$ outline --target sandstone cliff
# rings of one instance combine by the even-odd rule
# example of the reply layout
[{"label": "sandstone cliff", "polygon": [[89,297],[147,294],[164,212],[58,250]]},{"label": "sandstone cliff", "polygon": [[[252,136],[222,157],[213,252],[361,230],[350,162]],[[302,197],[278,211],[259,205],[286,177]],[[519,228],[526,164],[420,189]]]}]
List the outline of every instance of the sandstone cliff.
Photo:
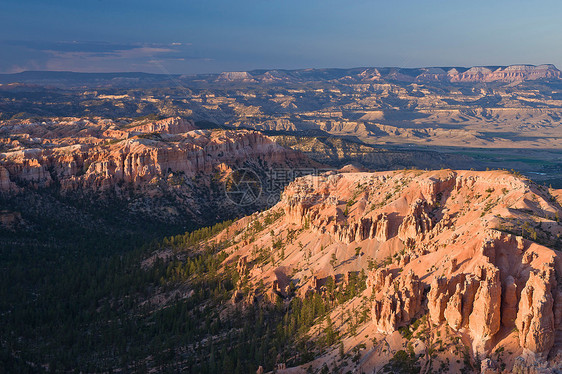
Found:
[{"label": "sandstone cliff", "polygon": [[[0,162],[2,166],[0,170],[0,191],[9,192],[16,189],[15,185],[20,184],[36,188],[47,187],[57,180],[63,190],[83,188],[95,190],[114,187],[118,183],[130,183],[137,186],[148,182],[158,176],[164,176],[171,172],[180,173],[187,178],[192,178],[198,173],[211,173],[215,167],[223,164],[225,168],[238,162],[260,157],[265,162],[282,164],[304,158],[300,154],[283,148],[256,131],[223,131],[195,130],[193,123],[179,119],[169,119],[147,124],[131,127],[127,131],[109,132],[117,138],[100,126],[85,129],[99,134],[96,142],[75,138],[72,145],[68,144],[74,132],[70,129],[59,129],[58,127],[71,127],[62,124],[55,129],[58,132],[70,131],[68,137],[56,136],[42,138],[34,138],[39,145],[34,148],[16,147],[0,154]],[[46,135],[40,124],[29,124],[26,128],[30,136]],[[63,143],[62,146],[54,146],[55,141]],[[0,130],[16,131],[11,127]]]},{"label": "sandstone cliff", "polygon": [[[367,272],[365,296],[369,301],[370,319],[364,330],[387,336],[415,324],[419,336],[439,336],[463,342],[474,359],[490,358],[484,365],[488,371],[500,366],[530,368],[534,365],[551,369],[561,364],[557,357],[562,339],[562,264],[556,248],[561,248],[562,225],[557,221],[562,209],[548,189],[504,171],[478,172],[443,170],[431,172],[412,171],[371,173],[332,173],[298,179],[286,188],[281,202],[269,211],[253,216],[251,221],[265,222],[272,215],[277,217],[274,223],[252,234],[252,239],[241,242],[232,248],[232,256],[243,255],[251,280],[271,282],[277,288],[292,282],[297,285],[297,297],[306,297],[317,291],[330,300],[330,295],[322,283],[345,286],[340,279],[350,273]],[[274,264],[259,265],[256,248],[269,248],[280,260]],[[271,245],[274,240],[282,240],[283,256],[279,254]],[[238,225],[242,234],[254,226],[246,222]],[[350,311],[357,307],[358,300],[340,307]],[[499,348],[510,352],[508,358],[495,354]],[[271,295],[262,299],[258,294],[255,299],[258,303],[271,299]],[[368,367],[381,367],[373,357]],[[286,299],[290,298],[289,292],[277,291]],[[423,343],[426,348],[433,344],[429,338]]]},{"label": "sandstone cliff", "polygon": [[[303,167],[317,165],[300,153],[284,148],[259,132],[247,130],[196,130],[193,122],[178,118],[172,118],[156,121],[124,123],[101,119],[90,120],[66,118],[39,123],[28,121],[8,121],[0,125],[0,134],[5,135],[4,151],[0,154],[0,193],[5,196],[43,190],[90,200],[102,201],[110,196],[126,203],[127,210],[173,220],[186,214],[196,220],[202,217],[201,211],[210,212],[219,207],[225,212],[226,203],[223,182],[234,169],[249,168],[261,173],[268,172],[269,168],[298,166]],[[205,204],[216,207],[204,209]]]}]

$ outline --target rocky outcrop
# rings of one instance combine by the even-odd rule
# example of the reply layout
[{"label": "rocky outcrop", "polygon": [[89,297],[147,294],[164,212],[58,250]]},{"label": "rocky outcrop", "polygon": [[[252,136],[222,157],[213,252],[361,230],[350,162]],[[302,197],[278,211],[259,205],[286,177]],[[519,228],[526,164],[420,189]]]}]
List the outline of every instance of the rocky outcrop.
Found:
[{"label": "rocky outcrop", "polygon": [[[497,372],[504,363],[510,371],[513,358],[495,357],[501,351],[520,352],[523,348],[528,355],[549,359],[558,353],[557,341],[562,341],[562,290],[557,280],[561,265],[557,252],[537,242],[551,240],[562,231],[553,217],[561,214],[560,207],[545,190],[529,181],[503,171],[481,172],[443,170],[429,172],[413,171],[373,173],[350,171],[346,173],[333,172],[300,178],[287,187],[277,208],[286,214],[275,225],[274,234],[286,229],[291,239],[284,242],[287,257],[270,270],[272,275],[282,271],[299,285],[295,295],[305,298],[318,292],[327,302],[334,302],[337,296],[328,294],[328,288],[319,284],[322,279],[344,287],[351,274],[359,274],[367,268],[371,268],[366,280],[366,292],[353,300],[369,300],[372,327],[377,333],[392,334],[403,326],[410,325],[414,319],[427,315],[428,322],[415,331],[440,335],[440,340],[455,339],[467,346],[471,358],[493,358],[481,367],[484,372]],[[287,304],[292,296],[274,280],[268,293],[278,303],[282,298]],[[523,225],[540,231],[536,239],[526,232],[524,238],[517,235]],[[258,235],[259,246],[271,240],[271,234]],[[353,310],[357,305],[344,303],[341,310]]]},{"label": "rocky outcrop", "polygon": [[220,82],[256,82],[248,72],[240,71],[242,72],[223,72],[217,77],[217,81]]},{"label": "rocky outcrop", "polygon": [[554,342],[555,325],[554,306],[554,300],[551,291],[556,282],[553,272],[551,269],[540,271],[532,271],[526,284],[521,293],[518,312],[515,323],[519,332],[520,345],[528,350],[540,355],[548,353]]},{"label": "rocky outcrop", "polygon": [[[281,165],[304,160],[303,156],[298,153],[285,149],[259,133],[252,131],[194,131],[181,135],[162,135],[154,139],[134,138],[119,141],[108,146],[90,145],[77,145],[69,147],[38,149],[0,153],[0,162],[3,168],[1,176],[3,181],[0,185],[1,191],[8,192],[14,189],[10,182],[38,188],[48,187],[55,178],[63,191],[83,189],[102,190],[114,187],[117,183],[125,183],[137,186],[147,183],[155,177],[166,176],[169,172],[180,173],[186,178],[191,178],[198,173],[212,173],[214,168],[222,164],[231,165],[258,158],[267,163],[276,163]],[[152,124],[150,129],[157,128],[172,132],[177,128],[190,123],[169,121]],[[3,170],[7,170],[10,175],[6,176]]]},{"label": "rocky outcrop", "polygon": [[553,374],[558,373],[560,368],[550,368],[547,362],[543,360],[532,358],[519,356],[515,358],[513,366],[511,373],[514,374]]},{"label": "rocky outcrop", "polygon": [[[7,162],[3,163],[3,169],[8,171],[8,175],[3,171],[3,181],[2,186],[7,188],[0,191],[4,193],[20,190],[14,186],[19,185],[23,187],[40,188],[49,187],[53,181],[47,165],[43,164],[40,157],[41,153],[38,149],[33,150],[19,151],[7,155]],[[2,161],[2,155],[0,155],[0,164]]]},{"label": "rocky outcrop", "polygon": [[301,286],[297,289],[297,295],[301,298],[306,298],[311,296],[315,293],[319,291],[321,287],[320,282],[320,281],[317,276],[312,276]]},{"label": "rocky outcrop", "polygon": [[376,239],[383,242],[389,239],[389,227],[388,216],[385,214],[379,214],[379,215],[372,217],[361,218],[358,222],[354,222],[346,224],[337,224],[333,226],[333,234],[337,237],[339,241],[346,243],[357,242],[369,239]]},{"label": "rocky outcrop", "polygon": [[244,257],[240,257],[237,263],[236,269],[239,275],[242,277],[247,273],[248,269],[248,260],[247,256],[242,256]]},{"label": "rocky outcrop", "polygon": [[539,66],[527,65],[514,65],[502,67],[487,67],[483,66],[467,68],[452,68],[448,69],[442,68],[425,68],[415,69],[418,73],[413,77],[411,73],[405,76],[399,70],[392,73],[394,79],[405,81],[426,82],[507,82],[537,80],[544,79],[551,80],[560,79],[560,71],[553,65],[548,64]]},{"label": "rocky outcrop", "polygon": [[18,191],[19,189],[15,184],[10,178],[10,174],[6,168],[0,166],[0,191],[1,191],[5,193],[10,193]]},{"label": "rocky outcrop", "polygon": [[369,277],[368,283],[378,297],[375,298],[372,307],[372,319],[378,332],[392,333],[399,327],[409,322],[420,312],[423,292],[423,286],[419,279],[414,273],[410,272],[405,276],[401,276],[394,279],[393,275],[385,268],[373,272]]},{"label": "rocky outcrop", "polygon": [[502,325],[508,328],[512,328],[515,324],[518,308],[517,285],[514,280],[513,276],[509,275],[506,279],[503,290],[502,301],[502,308],[501,306],[502,314]]},{"label": "rocky outcrop", "polygon": [[473,339],[473,347],[475,352],[482,352],[489,348],[485,345],[495,333],[499,332],[501,317],[500,311],[501,305],[501,286],[499,270],[491,264],[484,264],[477,268],[476,274],[460,274],[452,278],[436,277],[432,283],[428,297],[429,318],[435,325],[445,321],[453,330],[458,330],[464,327],[468,328]]},{"label": "rocky outcrop", "polygon": [[402,241],[406,242],[410,239],[414,239],[429,232],[433,227],[433,223],[431,219],[428,215],[429,207],[427,201],[418,198],[411,206],[407,216],[404,219],[398,230],[398,236]]},{"label": "rocky outcrop", "polygon": [[498,374],[501,372],[500,371],[496,362],[495,362],[489,358],[485,358],[481,363],[480,373],[483,374]]},{"label": "rocky outcrop", "polygon": [[[407,82],[439,82],[443,83],[450,82],[508,82],[538,80],[556,80],[561,78],[560,72],[554,65],[548,64],[542,65],[523,65],[497,66],[458,67],[447,68],[433,67],[411,68],[407,69],[395,68],[368,68],[361,71],[355,75],[349,75],[345,77],[349,79],[355,78],[362,82],[396,81]],[[264,76],[256,79],[265,80]]]},{"label": "rocky outcrop", "polygon": [[560,79],[560,71],[553,65],[541,65],[537,66],[527,65],[511,65],[511,66],[495,68],[481,67],[473,67],[461,73],[456,70],[451,70],[447,75],[448,80],[452,82],[492,82],[496,81],[507,82],[532,80],[545,79]]},{"label": "rocky outcrop", "polygon": [[176,134],[185,133],[196,129],[195,125],[193,121],[177,117],[173,117],[165,119],[136,126],[129,128],[127,132],[133,136],[140,134],[154,133],[167,134]]},{"label": "rocky outcrop", "polygon": [[488,266],[478,267],[476,276],[479,281],[478,289],[474,297],[474,301],[469,318],[469,327],[473,340],[473,352],[483,352],[490,348],[487,344],[492,337],[499,331],[501,319],[500,311],[501,303],[501,291],[500,274],[498,269],[492,265]]},{"label": "rocky outcrop", "polygon": [[[28,196],[40,196],[49,211],[55,212],[59,207],[56,201],[61,195],[67,203],[86,210],[88,205],[102,209],[115,209],[128,223],[139,220],[184,225],[190,222],[205,225],[246,213],[251,209],[264,209],[278,200],[278,190],[270,191],[266,185],[256,185],[261,193],[241,203],[224,190],[232,186],[228,181],[237,176],[235,170],[247,171],[252,178],[263,181],[270,170],[291,170],[295,167],[307,167],[312,170],[318,165],[300,153],[281,146],[259,132],[243,130],[191,130],[193,122],[175,118],[152,122],[132,122],[104,120],[99,119],[54,119],[48,122],[14,121],[0,122],[0,137],[5,136],[0,155],[0,194],[8,198],[16,194],[21,194],[13,208],[34,211]],[[287,179],[281,180],[276,188],[280,188],[292,179],[291,174]]]}]

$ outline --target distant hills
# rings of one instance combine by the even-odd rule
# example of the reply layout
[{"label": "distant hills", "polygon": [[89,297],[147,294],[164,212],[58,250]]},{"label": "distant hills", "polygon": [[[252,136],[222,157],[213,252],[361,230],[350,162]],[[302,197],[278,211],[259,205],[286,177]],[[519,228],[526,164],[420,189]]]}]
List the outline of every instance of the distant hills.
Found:
[{"label": "distant hills", "polygon": [[379,68],[375,67],[343,69],[313,69],[291,70],[258,70],[247,72],[223,72],[216,79],[220,81],[248,81],[252,80],[269,82],[295,80],[305,81],[324,80],[344,80],[364,82],[385,81],[420,82],[493,82],[497,81],[506,82],[546,79],[561,79],[561,71],[551,64],[534,66],[530,65],[493,66],[473,67],[435,67],[407,68],[387,67]]},{"label": "distant hills", "polygon": [[417,83],[432,82],[437,83],[514,82],[544,80],[561,80],[561,71],[552,64],[536,65],[485,66],[469,67],[423,67],[419,68],[375,67],[311,69],[284,70],[280,69],[268,70],[254,70],[246,72],[226,72],[214,74],[185,75],[175,74],[155,74],[135,72],[107,73],[88,73],[45,71],[28,71],[11,74],[0,74],[0,84],[6,84],[17,83],[60,86],[93,85],[128,86],[139,86],[165,84],[171,81],[189,83],[229,84],[227,83],[268,84],[338,81],[344,83],[401,82]]}]

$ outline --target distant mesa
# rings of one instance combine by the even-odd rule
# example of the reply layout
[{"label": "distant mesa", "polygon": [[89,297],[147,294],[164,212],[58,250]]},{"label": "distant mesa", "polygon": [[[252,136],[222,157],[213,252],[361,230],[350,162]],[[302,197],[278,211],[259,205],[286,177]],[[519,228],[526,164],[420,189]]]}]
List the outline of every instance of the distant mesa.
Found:
[{"label": "distant mesa", "polygon": [[223,72],[218,76],[217,81],[220,82],[220,81],[227,82],[255,82],[255,79],[247,72]]},{"label": "distant mesa", "polygon": [[171,80],[180,80],[184,82],[229,83],[292,83],[334,81],[356,82],[360,83],[394,81],[415,83],[420,82],[466,83],[491,82],[508,83],[522,81],[547,80],[561,80],[561,71],[551,64],[535,65],[520,64],[505,66],[445,67],[428,67],[412,68],[390,67],[361,67],[345,69],[337,68],[318,69],[314,68],[290,70],[276,69],[272,70],[264,69],[248,71],[233,71],[216,74],[181,75],[134,73],[86,73],[43,71],[28,71],[12,74],[0,74],[0,84],[20,83],[33,84],[66,85],[89,84],[108,84],[112,86],[128,86],[153,84],[157,82],[165,82]]},{"label": "distant mesa", "polygon": [[271,71],[251,71],[250,73],[234,72],[220,74],[216,81],[271,82],[278,82],[282,80],[303,81],[344,80],[354,80],[360,82],[389,81],[412,82],[474,83],[483,82],[503,82],[507,83],[521,81],[546,80],[557,80],[561,78],[561,71],[551,64],[542,65],[478,66],[469,68],[463,67],[433,67],[411,68],[388,67],[343,69],[308,69],[285,71],[281,74],[279,70]]},{"label": "distant mesa", "polygon": [[[379,73],[376,79],[410,82],[469,82],[473,83],[480,82],[509,82],[539,80],[543,79],[548,80],[561,79],[561,71],[551,64],[546,64],[536,66],[530,65],[490,66],[478,66],[469,68],[457,67],[445,68],[447,67],[431,67],[411,69],[405,68],[386,68],[374,69]],[[358,77],[365,81],[373,80],[372,68],[368,68],[361,72]]]},{"label": "distant mesa", "polygon": [[513,65],[505,67],[499,67],[495,68],[489,67],[472,67],[463,73],[459,73],[457,69],[451,69],[447,75],[451,82],[488,82],[499,81],[506,82],[545,79],[560,79],[560,71],[553,64],[535,66],[531,65]]}]

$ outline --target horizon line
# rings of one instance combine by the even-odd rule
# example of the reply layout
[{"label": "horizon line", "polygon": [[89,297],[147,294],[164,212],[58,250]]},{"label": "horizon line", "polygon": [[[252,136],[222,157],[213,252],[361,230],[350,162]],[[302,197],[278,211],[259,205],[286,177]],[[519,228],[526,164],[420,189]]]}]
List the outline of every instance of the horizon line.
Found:
[{"label": "horizon line", "polygon": [[84,74],[140,74],[170,76],[190,76],[213,75],[225,73],[235,73],[239,72],[248,73],[259,71],[294,71],[317,70],[343,70],[366,69],[403,69],[407,70],[424,69],[451,69],[460,68],[464,69],[479,68],[504,68],[516,66],[528,66],[533,67],[550,66],[557,70],[561,70],[553,63],[533,64],[519,63],[521,64],[495,65],[482,65],[464,66],[444,65],[408,67],[396,66],[365,66],[343,67],[314,67],[292,68],[259,68],[248,70],[227,70],[205,73],[155,73],[143,71],[109,71],[105,72],[93,71],[52,70],[24,70],[17,72],[0,72],[0,75],[14,75],[28,73],[61,73]]}]

